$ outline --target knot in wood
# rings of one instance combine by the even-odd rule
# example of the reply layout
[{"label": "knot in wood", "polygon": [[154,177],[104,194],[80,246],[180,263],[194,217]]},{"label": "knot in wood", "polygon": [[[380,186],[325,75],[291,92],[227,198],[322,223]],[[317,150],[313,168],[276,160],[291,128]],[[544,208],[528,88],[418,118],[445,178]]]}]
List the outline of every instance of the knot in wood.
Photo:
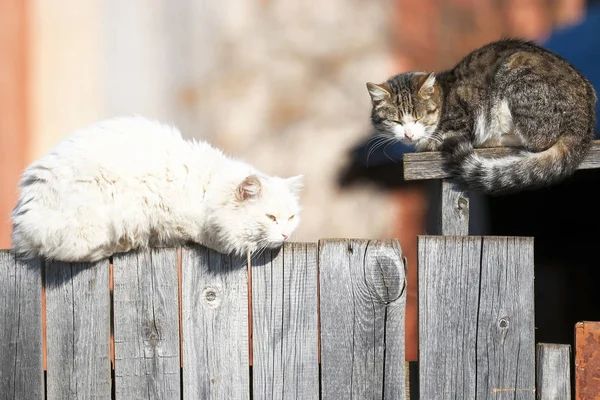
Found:
[{"label": "knot in wood", "polygon": [[468,205],[468,201],[465,197],[461,196],[458,199],[458,208],[461,212],[463,210],[468,209],[469,203]]},{"label": "knot in wood", "polygon": [[219,295],[219,291],[218,288],[212,286],[208,286],[204,288],[203,292],[203,296],[204,303],[214,308],[215,308],[220,304],[221,298]]},{"label": "knot in wood", "polygon": [[155,347],[157,346],[160,340],[160,327],[156,321],[146,321],[143,326],[143,330],[144,342],[146,346]]},{"label": "knot in wood", "polygon": [[503,329],[504,329],[508,328],[509,324],[509,320],[508,317],[501,317],[498,322],[498,326]]}]

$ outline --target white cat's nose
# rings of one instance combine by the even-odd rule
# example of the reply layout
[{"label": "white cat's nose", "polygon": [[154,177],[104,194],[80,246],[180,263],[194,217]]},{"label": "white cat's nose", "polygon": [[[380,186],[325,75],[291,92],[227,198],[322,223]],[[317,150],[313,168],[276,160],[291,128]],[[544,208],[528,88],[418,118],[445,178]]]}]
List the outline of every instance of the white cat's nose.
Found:
[{"label": "white cat's nose", "polygon": [[282,233],[281,234],[284,240],[288,238],[289,235]]}]

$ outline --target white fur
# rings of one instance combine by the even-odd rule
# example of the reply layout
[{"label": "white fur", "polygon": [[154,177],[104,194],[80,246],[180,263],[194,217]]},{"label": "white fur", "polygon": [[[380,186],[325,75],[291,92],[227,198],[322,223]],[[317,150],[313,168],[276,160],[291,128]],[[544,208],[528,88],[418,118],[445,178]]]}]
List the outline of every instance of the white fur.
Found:
[{"label": "white fur", "polygon": [[428,132],[428,128],[420,122],[414,120],[414,118],[410,115],[403,115],[401,118],[403,124],[396,124],[393,128],[393,132],[396,138],[400,141],[406,144],[414,145],[414,143],[426,138],[431,134]]},{"label": "white fur", "polygon": [[523,144],[515,127],[508,102],[504,99],[497,103],[491,112],[492,118],[488,121],[483,113],[479,113],[476,119],[474,130],[475,136],[474,147],[487,147],[487,144],[490,143],[495,146],[503,146],[518,147]]},{"label": "white fur", "polygon": [[[244,254],[266,248],[278,247],[298,226],[300,209],[298,199],[302,184],[302,175],[286,179],[264,175],[246,163],[228,157],[205,142],[192,142],[184,140],[177,129],[138,116],[102,121],[75,133],[61,142],[45,156],[30,165],[23,174],[18,204],[13,211],[12,247],[15,251],[26,256],[37,256],[66,261],[95,261],[116,253],[150,245],[175,246],[191,241],[205,245],[223,253]],[[247,188],[245,200],[240,198],[240,184],[250,175],[258,175],[258,195]],[[276,216],[275,222],[268,215]]]}]

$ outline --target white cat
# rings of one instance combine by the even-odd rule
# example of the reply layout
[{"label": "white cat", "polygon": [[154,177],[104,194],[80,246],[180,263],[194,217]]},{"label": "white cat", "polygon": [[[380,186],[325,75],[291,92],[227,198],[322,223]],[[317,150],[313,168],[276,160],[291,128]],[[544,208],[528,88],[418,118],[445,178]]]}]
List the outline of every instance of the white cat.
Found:
[{"label": "white cat", "polygon": [[45,156],[31,164],[24,172],[20,185],[20,195],[12,216],[12,246],[14,251],[27,257],[42,256],[48,259],[74,262],[99,260],[116,253],[147,246],[176,246],[189,242],[197,242],[220,252],[240,255],[280,246],[298,226],[300,209],[298,197],[302,187],[303,174],[287,179],[265,175],[246,163],[228,157],[207,143],[184,140],[177,129],[142,117],[124,117],[99,122],[75,133],[61,142]]}]

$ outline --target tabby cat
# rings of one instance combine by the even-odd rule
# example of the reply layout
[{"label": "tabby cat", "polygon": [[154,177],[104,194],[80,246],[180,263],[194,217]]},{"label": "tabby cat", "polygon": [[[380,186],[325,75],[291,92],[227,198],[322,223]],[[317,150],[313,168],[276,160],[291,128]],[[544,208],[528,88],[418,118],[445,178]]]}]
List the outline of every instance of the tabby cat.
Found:
[{"label": "tabby cat", "polygon": [[[470,53],[453,68],[439,73],[409,72],[394,76],[382,84],[366,83],[372,102],[372,124],[379,133],[395,136],[398,140],[414,146],[417,151],[442,151],[445,157],[446,168],[455,178],[469,189],[491,194],[507,193],[546,186],[559,182],[573,173],[586,155],[594,135],[596,92],[588,80],[563,58],[531,42],[513,39],[507,39],[490,43]],[[515,155],[496,158],[486,158],[474,152],[475,147],[512,146],[519,149]]]}]

